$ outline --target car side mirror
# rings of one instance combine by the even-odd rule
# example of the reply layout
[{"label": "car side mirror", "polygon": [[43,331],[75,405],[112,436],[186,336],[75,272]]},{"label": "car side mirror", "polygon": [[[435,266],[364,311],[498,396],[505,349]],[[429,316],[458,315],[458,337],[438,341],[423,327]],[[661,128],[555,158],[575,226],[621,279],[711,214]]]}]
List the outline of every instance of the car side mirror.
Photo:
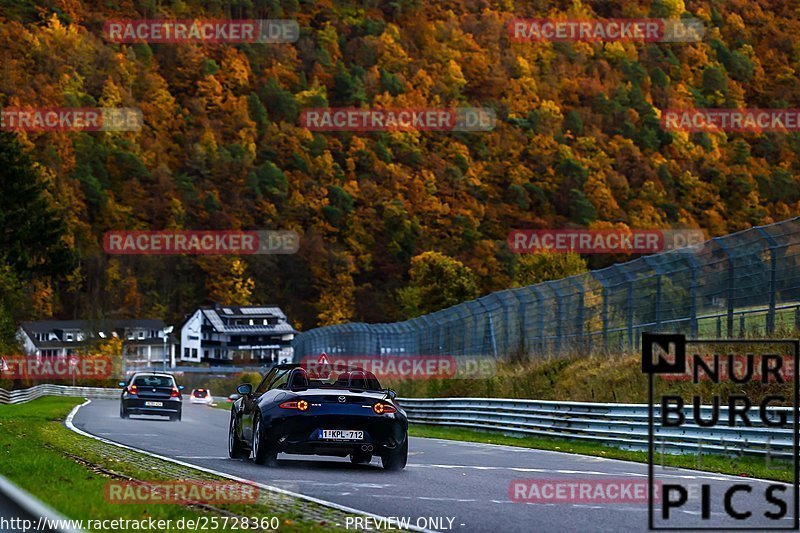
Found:
[{"label": "car side mirror", "polygon": [[182,386],[177,387],[180,389],[178,390],[184,390],[184,388],[186,387]]},{"label": "car side mirror", "polygon": [[397,395],[395,391],[392,389],[387,389],[387,395],[390,400],[392,400],[396,399]]},{"label": "car side mirror", "polygon": [[118,386],[123,388],[126,387],[126,382],[122,381],[118,383]]},{"label": "car side mirror", "polygon": [[252,385],[250,384],[242,384],[237,387],[237,393],[243,396],[251,395],[252,391]]}]

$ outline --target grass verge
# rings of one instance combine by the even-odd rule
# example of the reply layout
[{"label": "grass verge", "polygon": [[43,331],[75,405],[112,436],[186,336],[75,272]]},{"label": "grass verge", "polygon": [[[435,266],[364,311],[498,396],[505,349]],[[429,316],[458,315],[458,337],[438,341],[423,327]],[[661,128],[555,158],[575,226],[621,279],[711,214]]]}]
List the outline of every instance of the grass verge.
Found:
[{"label": "grass verge", "polygon": [[[647,452],[625,450],[591,442],[577,442],[528,436],[517,437],[497,432],[466,428],[434,426],[411,424],[409,428],[409,435],[413,436],[513,446],[603,457],[642,463],[647,463],[648,457]],[[784,460],[773,460],[771,464],[767,464],[765,459],[752,457],[728,457],[720,455],[666,455],[656,454],[656,464],[661,465],[699,470],[709,472],[774,480],[788,482],[792,481],[792,463]]]},{"label": "grass verge", "polygon": [[[233,529],[233,517],[278,517],[281,531],[331,531],[337,517],[331,516],[330,520],[308,521],[301,506],[293,511],[271,509],[268,504],[252,504],[220,505],[210,509],[195,505],[157,504],[114,504],[105,500],[105,486],[112,479],[133,479],[143,481],[164,481],[180,477],[182,473],[176,473],[171,463],[156,460],[136,461],[135,457],[146,457],[131,451],[134,459],[120,455],[117,447],[103,444],[70,431],[62,425],[63,420],[72,408],[84,400],[75,398],[45,397],[25,404],[0,406],[0,473],[16,484],[69,518],[89,520],[120,519],[171,519],[173,526],[163,531],[186,531],[177,527],[178,519],[229,516],[228,527],[214,528],[223,531],[241,531],[241,521],[238,529]],[[205,479],[220,479],[204,474]]]}]

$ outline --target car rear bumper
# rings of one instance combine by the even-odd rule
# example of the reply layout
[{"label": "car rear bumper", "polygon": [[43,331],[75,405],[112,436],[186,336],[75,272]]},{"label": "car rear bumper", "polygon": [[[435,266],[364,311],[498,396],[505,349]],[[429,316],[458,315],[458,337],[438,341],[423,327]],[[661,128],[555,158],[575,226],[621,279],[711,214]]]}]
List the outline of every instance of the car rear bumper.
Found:
[{"label": "car rear bumper", "polygon": [[[124,409],[130,414],[174,415],[181,412],[182,408],[182,401],[175,399],[149,399],[127,398],[121,400]],[[163,406],[147,406],[144,402],[161,402]]]},{"label": "car rear bumper", "polygon": [[[271,445],[279,452],[294,454],[343,456],[358,452],[378,454],[400,447],[407,438],[407,422],[404,417],[378,416],[340,416],[326,415],[320,416],[297,415],[289,417],[281,417],[272,420],[267,433]],[[364,431],[363,439],[348,441],[322,439],[322,429],[338,429]]]}]

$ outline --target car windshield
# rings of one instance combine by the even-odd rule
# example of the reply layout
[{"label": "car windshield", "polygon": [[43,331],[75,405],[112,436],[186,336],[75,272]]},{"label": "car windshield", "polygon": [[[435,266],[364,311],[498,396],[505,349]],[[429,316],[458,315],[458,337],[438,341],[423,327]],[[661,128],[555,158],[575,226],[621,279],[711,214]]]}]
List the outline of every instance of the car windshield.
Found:
[{"label": "car windshield", "polygon": [[311,371],[308,373],[309,387],[324,388],[347,389],[359,389],[375,391],[383,390],[377,378],[373,373],[359,369],[352,369],[340,371],[329,371],[323,370]]},{"label": "car windshield", "polygon": [[194,396],[198,398],[202,398],[207,396],[208,395],[208,391],[204,390],[197,390],[194,392]]},{"label": "car windshield", "polygon": [[137,376],[134,381],[134,385],[145,387],[171,387],[173,384],[172,378],[165,376]]}]

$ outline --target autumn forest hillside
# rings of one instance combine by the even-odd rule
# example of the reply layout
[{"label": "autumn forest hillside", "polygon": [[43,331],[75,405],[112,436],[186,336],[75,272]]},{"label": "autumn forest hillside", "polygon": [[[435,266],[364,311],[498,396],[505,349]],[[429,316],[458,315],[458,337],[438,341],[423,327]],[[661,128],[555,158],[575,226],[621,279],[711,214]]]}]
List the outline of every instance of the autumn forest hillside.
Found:
[{"label": "autumn forest hillside", "polygon": [[[436,306],[558,274],[607,265],[620,257],[562,258],[540,265],[510,253],[505,240],[510,229],[566,227],[703,228],[713,237],[800,213],[800,136],[782,133],[690,133],[664,131],[659,124],[662,109],[696,107],[800,108],[800,6],[784,0],[451,1],[395,0],[332,1],[292,0],[175,1],[0,0],[0,107],[39,106],[138,107],[146,123],[139,133],[58,132],[3,134],[0,143],[2,186],[0,297],[6,331],[14,321],[40,317],[162,317],[175,322],[196,305],[207,303],[277,303],[301,329],[351,320],[389,321],[426,311],[432,302],[418,295],[426,274],[452,277],[454,287]],[[101,241],[107,229],[171,229],[294,229],[303,236],[299,253],[290,256],[108,257]],[[199,18],[288,19],[299,22],[301,38],[294,44],[114,44],[103,39],[103,24],[107,19]],[[588,43],[512,42],[506,25],[515,17],[608,18],[698,17],[708,29],[701,43]],[[327,106],[384,107],[492,107],[497,125],[491,132],[309,132],[298,120],[303,108]]]}]

